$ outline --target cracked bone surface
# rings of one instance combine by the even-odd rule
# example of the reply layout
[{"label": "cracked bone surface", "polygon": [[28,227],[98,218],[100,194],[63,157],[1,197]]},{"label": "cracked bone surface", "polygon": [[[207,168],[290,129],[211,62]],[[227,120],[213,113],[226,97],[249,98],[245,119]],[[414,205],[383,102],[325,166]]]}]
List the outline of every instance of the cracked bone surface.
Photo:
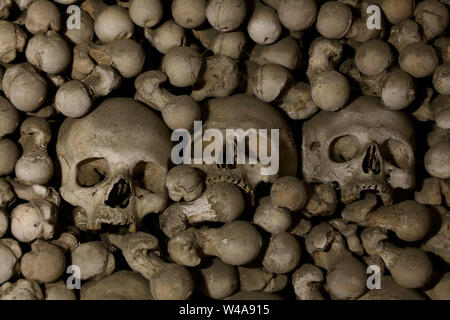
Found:
[{"label": "cracked bone surface", "polygon": [[7,63],[11,62],[16,58],[17,54],[24,50],[27,38],[23,30],[17,25],[5,20],[0,20],[0,29],[2,30],[0,46],[0,62]]},{"label": "cracked bone surface", "polygon": [[49,182],[53,175],[54,171],[53,161],[48,154],[47,150],[47,146],[51,139],[51,129],[49,124],[45,119],[37,117],[31,117],[22,122],[20,129],[21,137],[18,142],[22,145],[23,152],[22,156],[17,161],[15,167],[15,173],[18,180],[27,185],[44,185]]},{"label": "cracked bone surface", "polygon": [[16,198],[13,189],[9,183],[4,179],[0,179],[0,239],[8,232],[9,228],[10,221],[8,212],[11,205],[15,202]]},{"label": "cracked bone surface", "polygon": [[136,78],[135,83],[136,90],[135,99],[143,102],[156,110],[160,111],[164,120],[168,127],[174,130],[180,128],[191,129],[194,121],[200,118],[201,112],[199,105],[193,98],[187,95],[182,95],[178,96],[171,93],[165,89],[158,86],[167,81],[168,77],[161,71],[152,70],[141,74]]},{"label": "cracked bone surface", "polygon": [[227,223],[238,219],[244,211],[245,207],[245,201],[240,189],[236,186],[232,184],[224,182],[218,182],[206,188],[202,195],[193,201],[187,202],[178,202],[171,205],[159,216],[159,224],[162,231],[170,238],[186,230],[190,224],[194,224],[208,221],[211,222],[218,222]]},{"label": "cracked bone surface", "polygon": [[202,193],[204,188],[204,184],[199,174],[198,170],[194,168],[187,165],[179,165],[171,169],[167,174],[165,183],[168,190],[169,196],[173,201],[178,201],[182,200],[187,201],[192,201],[198,199]]},{"label": "cracked bone surface", "polygon": [[187,299],[193,294],[194,285],[192,277],[189,271],[185,268],[177,264],[165,262],[156,251],[158,247],[158,239],[151,235],[143,232],[137,232],[139,233],[122,235],[111,234],[107,235],[108,240],[114,245],[120,249],[130,267],[150,281],[150,288],[153,298],[159,300],[176,300]]},{"label": "cracked bone surface", "polygon": [[224,262],[231,265],[244,265],[249,263],[257,257],[262,247],[262,237],[256,228],[248,222],[237,220],[224,225],[218,228],[211,228],[205,227],[197,229],[190,228],[170,239],[168,243],[168,251],[173,260],[179,264],[187,266],[196,266],[200,264],[202,260],[202,256],[217,256]]},{"label": "cracked bone surface", "polygon": [[247,40],[243,32],[242,31],[228,32],[220,32],[212,28],[204,30],[193,30],[193,34],[202,44],[206,48],[210,50],[217,55],[224,55],[230,57],[234,59],[238,59],[242,53]]},{"label": "cracked bone surface", "polygon": [[191,96],[197,101],[201,101],[209,97],[226,97],[233,93],[238,85],[239,79],[239,74],[237,62],[233,59],[224,55],[216,55],[205,59],[206,63],[205,70],[200,80],[205,84],[200,89],[192,91]]}]

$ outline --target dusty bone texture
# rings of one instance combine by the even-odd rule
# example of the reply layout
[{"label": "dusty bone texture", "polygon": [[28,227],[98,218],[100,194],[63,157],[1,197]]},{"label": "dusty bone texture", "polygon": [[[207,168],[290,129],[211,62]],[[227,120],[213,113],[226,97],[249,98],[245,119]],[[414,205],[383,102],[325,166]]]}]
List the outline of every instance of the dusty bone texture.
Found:
[{"label": "dusty bone texture", "polygon": [[39,185],[27,185],[9,177],[7,179],[8,182],[14,190],[15,195],[20,199],[28,201],[39,200],[46,200],[56,206],[59,206],[61,201],[61,197],[57,191],[52,187],[45,186]]},{"label": "dusty bone texture", "polygon": [[47,151],[47,146],[51,140],[51,129],[49,124],[45,119],[37,117],[30,117],[24,120],[20,128],[21,137],[18,142],[22,145],[23,154],[16,163],[15,172],[18,181],[27,185],[44,185],[48,183],[52,177],[54,172],[54,167],[53,162]]},{"label": "dusty bone texture", "polygon": [[10,101],[19,111],[30,112],[35,110],[40,106],[41,106],[47,96],[47,85],[46,81],[29,62],[10,66],[5,72],[2,79],[2,88],[6,96]]},{"label": "dusty bone texture", "polygon": [[237,62],[233,59],[224,55],[216,55],[206,59],[206,64],[204,73],[200,78],[204,85],[197,90],[192,90],[191,96],[197,101],[201,101],[209,97],[214,97],[219,98],[228,96],[234,92],[238,85],[239,79],[239,72]]},{"label": "dusty bone texture", "polygon": [[165,54],[172,48],[175,47],[185,45],[186,39],[185,30],[172,20],[168,20],[161,25],[155,29],[145,28],[144,34],[147,39],[160,53]]},{"label": "dusty bone texture", "polygon": [[159,300],[176,300],[187,299],[193,294],[194,285],[192,277],[189,271],[182,266],[174,263],[168,263],[163,260],[156,251],[159,245],[158,239],[151,235],[143,232],[139,232],[135,234],[117,235],[111,234],[107,236],[108,240],[114,245],[122,250],[122,253],[130,267],[141,274],[150,281],[150,288],[153,298]]},{"label": "dusty bone texture", "polygon": [[297,40],[293,38],[288,36],[280,40],[273,44],[269,45],[256,45],[251,52],[250,56],[250,60],[260,65],[270,64],[278,64],[290,70],[294,69],[298,66],[301,61],[302,57],[300,49]]},{"label": "dusty bone texture", "polygon": [[[387,268],[390,272],[396,283],[403,287],[412,289],[424,287],[429,283],[433,275],[433,266],[431,261],[427,254],[420,249],[411,247],[402,248],[396,246],[387,240],[388,238],[385,231],[378,227],[370,227],[363,230],[361,237],[363,245],[367,253],[371,255],[377,255],[381,257]],[[414,264],[414,268],[410,267]]]},{"label": "dusty bone texture", "polygon": [[90,55],[90,44],[86,42],[76,45],[73,51],[73,61],[71,75],[72,79],[82,81],[92,93],[93,98],[96,98],[106,96],[119,87],[122,79],[118,71],[117,71],[111,66],[96,64]]},{"label": "dusty bone texture", "polygon": [[20,273],[20,259],[22,256],[22,251],[17,241],[13,239],[8,238],[0,239],[0,258],[1,256],[0,265],[0,285],[4,283]]},{"label": "dusty bone texture", "polygon": [[290,233],[286,232],[279,232],[271,236],[269,243],[262,260],[262,264],[268,271],[279,274],[286,274],[294,270],[299,265],[302,249],[296,237]]},{"label": "dusty bone texture", "polygon": [[[203,125],[203,130],[210,128],[215,128],[221,130],[225,136],[225,129],[243,129],[244,131],[248,129],[279,129],[279,134],[280,166],[278,174],[274,175],[261,175],[261,170],[262,164],[258,161],[258,165],[243,164],[236,164],[229,168],[228,167],[215,164],[208,165],[204,164],[200,165],[192,165],[198,168],[206,174],[206,184],[211,184],[217,182],[226,182],[235,184],[252,197],[258,184],[262,182],[273,182],[281,175],[295,176],[297,169],[296,149],[291,131],[282,115],[273,107],[248,95],[238,94],[223,98],[217,98],[209,100],[204,106],[207,117]],[[270,150],[270,142],[262,138],[258,140],[258,144],[267,143],[267,150]],[[250,150],[256,154],[258,150]]]},{"label": "dusty bone texture", "polygon": [[346,238],[347,244],[349,250],[357,255],[362,256],[364,253],[364,249],[358,235],[357,231],[357,225],[349,223],[342,219],[337,218],[329,221],[330,225],[331,225],[336,229]]},{"label": "dusty bone texture", "polygon": [[271,293],[278,292],[282,290],[286,287],[288,283],[288,279],[287,275],[283,274],[277,274],[269,271],[263,267],[258,267],[249,265],[251,266],[238,266],[240,287],[244,291],[259,291]]},{"label": "dusty bone texture", "polygon": [[242,289],[242,283],[240,283],[240,274],[235,266],[229,265],[223,262],[218,258],[214,258],[209,266],[199,269],[199,272],[201,276],[201,289],[205,294],[208,297],[215,299],[222,299],[232,295],[240,286]]},{"label": "dusty bone texture", "polygon": [[422,247],[425,250],[437,255],[450,265],[450,253],[448,249],[450,242],[450,212],[447,208],[439,206],[434,207],[438,214],[439,226],[437,232],[430,237],[424,244]]},{"label": "dusty bone texture", "polygon": [[276,207],[271,199],[272,198],[268,196],[260,199],[258,207],[257,207],[253,216],[253,223],[259,226],[266,231],[273,234],[273,233],[284,232],[290,227],[292,222],[291,213],[288,209]]},{"label": "dusty bone texture", "polygon": [[[75,206],[83,208],[83,214],[79,215],[75,223],[89,230],[99,229],[102,224],[128,225],[132,231],[146,214],[160,212],[165,208],[168,196],[165,186],[165,179],[171,147],[168,129],[156,114],[135,100],[126,98],[113,98],[105,101],[91,113],[80,119],[67,119],[60,128],[57,145],[57,152],[62,168],[62,185],[60,191],[63,198]],[[142,179],[140,184],[135,184],[134,175]],[[79,148],[71,148],[73,144],[79,145]]]},{"label": "dusty bone texture", "polygon": [[311,264],[303,264],[300,268],[295,271],[292,277],[292,284],[297,297],[300,300],[323,300],[324,298],[321,292],[321,285],[324,280],[324,276],[321,269]]},{"label": "dusty bone texture", "polygon": [[316,216],[329,216],[333,214],[336,210],[338,204],[338,200],[337,196],[336,191],[333,186],[329,183],[320,183],[310,186],[309,197],[305,207],[303,208],[302,213],[308,218]]},{"label": "dusty bone texture", "polygon": [[450,273],[448,272],[442,276],[437,284],[431,289],[427,291],[426,290],[427,297],[428,296],[433,300],[449,300],[450,298]]},{"label": "dusty bone texture", "polygon": [[224,182],[219,182],[209,186],[199,198],[189,202],[178,202],[171,205],[159,216],[159,222],[161,230],[170,238],[188,229],[189,225],[204,222],[217,222],[228,223],[237,219],[241,216],[245,209],[245,201],[240,189],[235,185]]},{"label": "dusty bone texture", "polygon": [[83,285],[80,295],[80,300],[153,300],[148,283],[148,280],[141,276],[139,273],[125,270],[122,270],[114,273],[106,278],[99,280],[92,280]]},{"label": "dusty bone texture", "polygon": [[37,282],[23,279],[19,279],[14,283],[8,282],[3,284],[0,288],[0,300],[43,300],[44,296],[42,291]]},{"label": "dusty bone texture", "polygon": [[9,63],[13,61],[16,57],[18,53],[24,50],[27,38],[26,34],[22,30],[19,26],[8,21],[2,20],[0,23],[0,27],[2,31],[1,39],[2,39],[0,47],[0,62]]},{"label": "dusty bone texture", "polygon": [[34,200],[15,207],[11,214],[11,232],[15,238],[21,242],[31,242],[37,239],[42,239],[47,240],[52,238],[54,234],[57,217],[57,212],[58,208],[53,204],[45,200]]},{"label": "dusty bone texture", "polygon": [[230,57],[234,59],[238,59],[242,54],[245,45],[247,40],[246,37],[242,31],[228,32],[224,33],[218,31],[213,28],[203,30],[193,30],[194,35],[202,44],[206,48],[210,50],[217,55],[221,54]]},{"label": "dusty bone texture", "polygon": [[44,292],[45,290],[45,300],[65,300],[63,301],[72,300],[77,300],[76,294],[75,294],[74,290],[71,290],[67,288],[67,284],[66,283],[62,281],[57,281],[59,282],[51,283],[47,283],[46,282]]},{"label": "dusty bone texture", "polygon": [[424,297],[414,289],[409,289],[402,287],[395,282],[392,276],[381,276],[381,290],[370,290],[357,300],[424,300]]},{"label": "dusty bone texture", "polygon": [[237,220],[217,228],[211,228],[205,227],[197,229],[190,228],[169,240],[168,245],[168,251],[173,260],[179,264],[187,266],[196,266],[201,263],[203,256],[217,256],[225,263],[233,265],[244,265],[249,263],[256,259],[262,247],[262,239],[261,235],[257,229],[247,221]]},{"label": "dusty bone texture", "polygon": [[392,205],[383,206],[374,210],[373,209],[377,203],[375,194],[367,194],[363,200],[356,201],[346,206],[342,212],[342,218],[348,221],[356,223],[361,226],[377,226],[394,232],[400,239],[411,242],[418,241],[424,238],[431,231],[432,225],[432,215],[430,210],[425,206],[413,200],[408,200]]},{"label": "dusty bone texture", "polygon": [[[302,159],[304,177],[307,182],[337,183],[341,193],[341,201],[347,203],[358,199],[361,191],[368,190],[378,192],[386,203],[391,202],[393,188],[409,189],[415,186],[414,161],[414,131],[410,120],[406,114],[397,111],[388,111],[382,107],[378,98],[364,96],[357,99],[343,110],[336,112],[321,112],[306,122],[303,128]],[[392,155],[390,159],[383,155],[382,151],[387,151]]]},{"label": "dusty bone texture", "polygon": [[71,263],[80,267],[80,280],[86,280],[90,279],[94,280],[98,280],[106,277],[113,273],[115,269],[115,259],[111,252],[108,251],[104,244],[98,241],[91,241],[83,243],[71,248]]},{"label": "dusty bone texture", "polygon": [[169,196],[173,201],[178,201],[182,200],[187,201],[192,201],[198,199],[202,193],[204,188],[204,184],[199,174],[198,170],[187,165],[179,165],[172,168],[168,173],[166,177],[166,186],[168,190]]},{"label": "dusty bone texture", "polygon": [[120,74],[123,78],[131,78],[136,76],[140,73],[144,63],[145,57],[144,51],[139,43],[130,39],[119,39],[110,43],[102,45],[91,43],[90,46],[89,54],[98,64],[110,66],[114,67]]},{"label": "dusty bone texture", "polygon": [[345,241],[342,235],[332,228],[330,224],[323,222],[314,227],[308,235],[305,240],[306,249],[313,259],[315,266],[327,269],[325,288],[332,298],[344,300],[357,298],[364,294],[367,290],[366,282],[367,278],[365,265],[359,260],[352,255],[345,245]]},{"label": "dusty bone texture", "polygon": [[34,280],[40,283],[51,283],[57,281],[65,271],[66,263],[66,258],[64,250],[54,244],[48,243],[42,240],[36,240],[31,246],[32,250],[24,255],[21,260],[21,272],[24,277],[29,280]]},{"label": "dusty bone texture", "polygon": [[161,85],[168,80],[168,76],[160,71],[152,70],[143,73],[138,76],[135,81],[136,92],[135,95],[135,99],[143,102],[156,110],[161,112],[164,121],[168,127],[174,130],[179,128],[192,129],[194,121],[199,119],[201,116],[201,110],[199,104],[190,95],[175,95],[164,88],[160,88]]}]

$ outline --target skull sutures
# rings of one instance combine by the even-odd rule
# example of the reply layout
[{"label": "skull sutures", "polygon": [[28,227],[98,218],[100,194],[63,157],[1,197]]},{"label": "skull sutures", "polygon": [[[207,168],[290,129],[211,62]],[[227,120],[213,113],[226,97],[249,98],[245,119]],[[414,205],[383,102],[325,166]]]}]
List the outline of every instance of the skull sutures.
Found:
[{"label": "skull sutures", "polygon": [[303,128],[302,159],[303,175],[308,182],[335,183],[341,194],[341,201],[345,203],[358,199],[361,192],[366,190],[377,192],[382,198],[384,202],[392,202],[392,193],[395,188],[409,189],[415,186],[414,161],[414,129],[407,115],[403,112],[386,110],[377,98],[364,96],[358,98],[343,110],[336,112],[329,112],[323,111],[305,123]]},{"label": "skull sutures", "polygon": [[125,98],[113,98],[105,101],[91,113],[80,119],[66,119],[60,129],[57,144],[57,154],[61,165],[62,177],[61,195],[69,203],[77,207],[74,216],[75,223],[78,227],[90,230],[98,230],[102,224],[129,226],[132,232],[147,213],[160,213],[167,205],[167,191],[164,184],[171,148],[170,134],[168,129],[160,118],[152,111],[133,99]]}]

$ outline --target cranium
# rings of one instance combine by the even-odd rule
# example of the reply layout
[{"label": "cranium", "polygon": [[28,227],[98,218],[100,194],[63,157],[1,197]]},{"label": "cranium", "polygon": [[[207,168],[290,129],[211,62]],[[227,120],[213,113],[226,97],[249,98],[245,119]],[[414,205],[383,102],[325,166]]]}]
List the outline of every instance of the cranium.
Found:
[{"label": "cranium", "polygon": [[303,128],[302,157],[302,167],[305,179],[309,182],[331,183],[336,184],[341,193],[341,201],[347,203],[359,198],[362,191],[368,190],[376,192],[381,196],[384,202],[391,202],[394,188],[408,189],[414,187],[415,183],[414,164],[414,129],[407,115],[401,112],[384,109],[378,98],[363,96],[358,98],[343,110],[336,112],[329,112],[323,111],[305,123]]},{"label": "cranium", "polygon": [[[250,164],[248,160],[243,164],[226,165],[222,164],[204,164],[196,166],[206,173],[206,180],[207,184],[218,182],[226,182],[235,184],[247,193],[254,201],[254,193],[257,186],[260,182],[274,183],[279,176],[295,176],[297,171],[297,155],[296,148],[292,133],[288,125],[280,113],[271,106],[249,95],[239,94],[227,97],[212,99],[206,103],[204,113],[206,116],[206,120],[203,125],[203,130],[212,129],[218,129],[226,136],[226,129],[244,129],[242,130],[255,129],[259,133],[258,129],[279,129],[279,157],[280,161],[278,173],[271,175],[261,175],[261,168],[265,166],[258,160],[257,164]],[[268,143],[267,150],[270,150],[270,142],[268,141],[269,131],[266,137],[258,136],[258,145],[254,146],[248,144],[246,147],[257,156],[261,143]],[[245,157],[248,158],[248,152]]]},{"label": "cranium", "polygon": [[57,144],[57,153],[62,172],[62,185],[60,191],[63,198],[72,205],[77,206],[74,217],[77,226],[90,230],[97,230],[101,228],[101,224],[129,226],[131,231],[135,231],[136,227],[145,215],[162,211],[167,206],[167,191],[164,185],[171,149],[170,134],[168,129],[160,118],[152,111],[135,100],[127,98],[112,98],[105,101],[92,112],[81,119],[66,119],[60,129]]}]

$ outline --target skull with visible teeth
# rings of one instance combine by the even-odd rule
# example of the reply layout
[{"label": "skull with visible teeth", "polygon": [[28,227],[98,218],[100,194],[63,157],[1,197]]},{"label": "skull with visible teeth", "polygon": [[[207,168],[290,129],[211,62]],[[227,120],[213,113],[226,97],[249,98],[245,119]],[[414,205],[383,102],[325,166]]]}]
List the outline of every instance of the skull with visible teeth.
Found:
[{"label": "skull with visible teeth", "polygon": [[[257,133],[257,144],[251,143],[247,137],[245,157],[245,164],[236,162],[236,139],[234,150],[234,164],[211,164],[193,165],[206,173],[206,183],[226,182],[234,184],[241,188],[253,201],[256,187],[260,182],[273,183],[281,176],[295,176],[297,171],[297,154],[295,144],[291,130],[281,114],[270,105],[259,100],[249,95],[240,94],[227,97],[212,99],[207,102],[204,110],[207,117],[203,125],[203,130],[212,129],[220,130],[226,141],[226,129],[242,129],[244,132],[249,129],[254,129]],[[266,150],[271,157],[271,129],[279,129],[279,140],[277,144],[279,151],[279,169],[277,173],[271,174],[262,174],[260,169],[269,167],[270,165],[263,164],[259,158],[259,151],[263,143],[267,144]],[[250,163],[248,156],[252,153],[257,159],[255,164]],[[261,135],[260,129],[267,129],[267,135]]]},{"label": "skull with visible teeth", "polygon": [[60,129],[57,144],[57,153],[62,172],[62,185],[60,191],[63,199],[75,206],[74,219],[77,227],[87,230],[99,230],[102,224],[128,226],[132,232],[146,214],[160,212],[166,207],[168,198],[165,182],[172,144],[170,140],[170,132],[161,119],[152,111],[135,100],[127,98],[112,98],[105,101],[91,113],[81,119],[66,119]]},{"label": "skull with visible teeth", "polygon": [[305,179],[309,182],[331,183],[337,184],[341,194],[341,201],[346,203],[359,199],[361,191],[370,191],[377,192],[385,203],[391,202],[393,190],[397,188],[406,189],[413,188],[415,184],[414,161],[414,129],[410,120],[405,113],[398,111],[391,111],[384,108],[378,98],[365,96],[358,98],[343,110],[336,112],[323,111],[304,124],[303,129],[302,156],[302,168]]}]

